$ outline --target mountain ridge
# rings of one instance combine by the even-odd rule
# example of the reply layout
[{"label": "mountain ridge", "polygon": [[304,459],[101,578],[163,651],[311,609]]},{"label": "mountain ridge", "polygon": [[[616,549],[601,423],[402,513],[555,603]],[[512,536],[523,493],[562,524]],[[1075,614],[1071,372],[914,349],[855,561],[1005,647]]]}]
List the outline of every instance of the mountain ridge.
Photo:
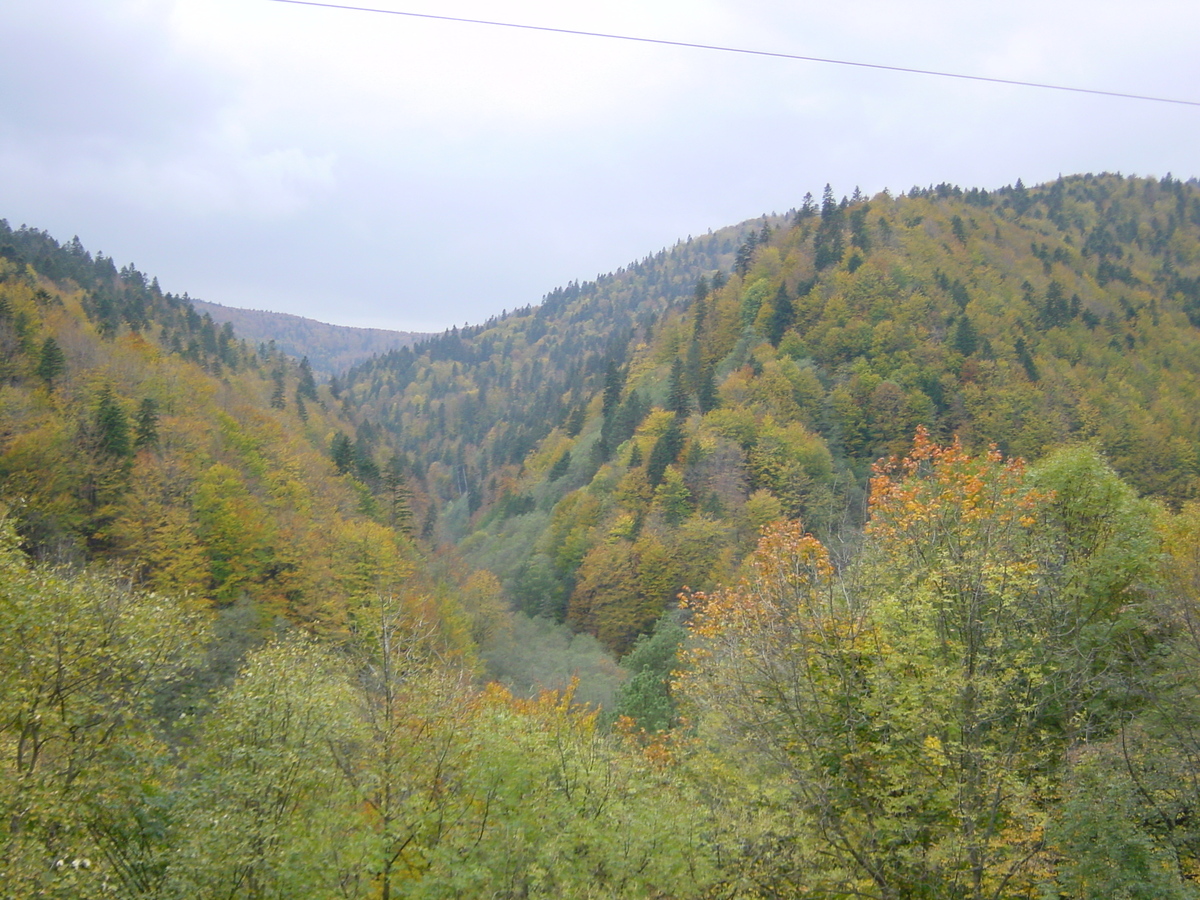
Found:
[{"label": "mountain ridge", "polygon": [[266,344],[273,341],[278,350],[298,359],[307,357],[314,373],[327,379],[372,357],[427,339],[432,334],[367,327],[338,325],[295,314],[227,306],[209,301],[188,298],[200,313],[207,313],[219,324],[230,323],[241,337],[256,344]]}]

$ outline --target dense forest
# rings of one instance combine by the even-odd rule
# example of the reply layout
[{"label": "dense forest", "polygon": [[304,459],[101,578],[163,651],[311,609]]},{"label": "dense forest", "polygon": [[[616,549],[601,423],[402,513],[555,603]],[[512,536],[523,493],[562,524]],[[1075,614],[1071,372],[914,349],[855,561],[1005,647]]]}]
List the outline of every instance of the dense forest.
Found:
[{"label": "dense forest", "polygon": [[1200,895],[1200,341],[1200,186],[1178,180],[1086,175],[989,191],[944,185],[866,198],[806,197],[798,208],[688,240],[593,282],[571,284],[533,305],[378,356],[326,381],[266,341],[249,342],[137,271],[33,229],[0,228],[0,897],[311,898],[1186,898]]},{"label": "dense forest", "polygon": [[542,305],[469,330],[457,330],[357,367],[346,377],[345,394],[360,416],[359,437],[398,449],[428,506],[419,525],[428,538],[457,545],[474,564],[495,573],[521,609],[571,623],[622,654],[673,602],[684,584],[699,589],[730,581],[764,524],[780,516],[798,518],[825,541],[852,544],[865,519],[867,482],[874,460],[906,452],[919,425],[943,443],[957,436],[975,453],[994,445],[1007,454],[1035,460],[1064,442],[1090,442],[1135,489],[1175,506],[1197,496],[1200,422],[1200,196],[1191,183],[1083,175],[1031,190],[1020,184],[991,193],[943,185],[894,197],[806,200],[798,211],[688,241],[611,276],[551,293]]}]

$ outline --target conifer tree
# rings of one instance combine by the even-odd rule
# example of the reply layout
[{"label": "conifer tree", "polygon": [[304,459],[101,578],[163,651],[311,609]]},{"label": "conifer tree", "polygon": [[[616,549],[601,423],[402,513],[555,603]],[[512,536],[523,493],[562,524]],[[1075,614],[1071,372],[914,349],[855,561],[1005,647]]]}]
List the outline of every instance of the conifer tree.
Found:
[{"label": "conifer tree", "polygon": [[964,356],[971,356],[978,348],[979,341],[977,332],[969,317],[964,314],[956,323],[952,344],[954,348]]},{"label": "conifer tree", "polygon": [[352,470],[354,463],[354,448],[348,436],[343,431],[338,431],[334,436],[331,442],[330,455],[334,463],[337,474],[344,475]]},{"label": "conifer tree", "polygon": [[284,382],[284,374],[282,366],[278,366],[272,373],[272,377],[275,387],[269,404],[272,408],[281,410],[286,408],[286,398]]},{"label": "conifer tree", "polygon": [[43,343],[40,354],[38,365],[35,372],[46,384],[49,389],[53,389],[55,380],[66,371],[66,362],[65,355],[56,340],[52,337],[47,337]]},{"label": "conifer tree", "polygon": [[678,416],[672,418],[667,428],[653,446],[647,465],[647,480],[652,487],[657,487],[661,482],[667,467],[674,462],[683,446],[685,437],[679,423]]},{"label": "conifer tree", "polygon": [[617,407],[624,384],[624,374],[615,359],[609,359],[606,367],[602,410],[605,417],[609,416]]},{"label": "conifer tree", "polygon": [[299,380],[297,388],[297,398],[301,397],[316,401],[318,397],[315,380],[307,356],[304,356],[299,365]]},{"label": "conifer tree", "polygon": [[672,363],[668,381],[667,409],[679,416],[685,417],[690,413],[691,403],[684,382],[683,362],[677,357]]},{"label": "conifer tree", "polygon": [[827,184],[825,188],[821,210],[821,221],[814,239],[814,263],[818,271],[840,262],[844,253],[843,222],[843,209],[834,199],[831,186]]},{"label": "conifer tree", "polygon": [[714,369],[710,364],[701,374],[698,392],[698,403],[701,414],[705,414],[718,406],[719,400],[716,384]]},{"label": "conifer tree", "polygon": [[156,445],[159,439],[158,430],[159,417],[156,402],[151,398],[144,398],[141,403],[135,421],[135,431],[134,448],[139,449]]},{"label": "conifer tree", "polygon": [[390,523],[393,528],[410,537],[415,534],[415,524],[411,504],[412,494],[407,484],[404,469],[404,461],[394,453],[385,465],[383,473],[383,483],[388,498]]},{"label": "conifer tree", "polygon": [[100,397],[95,418],[96,434],[96,448],[99,455],[122,459],[131,453],[133,445],[131,439],[128,420],[120,405],[114,397],[110,388],[105,388]]},{"label": "conifer tree", "polygon": [[794,307],[785,284],[781,283],[775,297],[772,315],[768,327],[768,338],[773,346],[778,346],[784,334],[792,325],[794,318]]},{"label": "conifer tree", "polygon": [[567,450],[557,459],[549,471],[547,477],[549,481],[553,482],[564,476],[568,472],[571,461],[571,455],[570,450]]}]

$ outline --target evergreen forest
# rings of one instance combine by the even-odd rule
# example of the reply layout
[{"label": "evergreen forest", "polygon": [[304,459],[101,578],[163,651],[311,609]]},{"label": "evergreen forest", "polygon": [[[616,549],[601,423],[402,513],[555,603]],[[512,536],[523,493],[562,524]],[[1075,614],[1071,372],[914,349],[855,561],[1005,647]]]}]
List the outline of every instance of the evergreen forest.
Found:
[{"label": "evergreen forest", "polygon": [[699,236],[480,324],[406,339],[346,368],[342,335],[258,315],[251,334],[134,268],[32,228],[0,225],[0,897],[25,898],[621,898],[954,900],[1200,898],[1200,182],[1100,174],[988,190],[943,184],[893,194],[804,197],[798,207]]}]

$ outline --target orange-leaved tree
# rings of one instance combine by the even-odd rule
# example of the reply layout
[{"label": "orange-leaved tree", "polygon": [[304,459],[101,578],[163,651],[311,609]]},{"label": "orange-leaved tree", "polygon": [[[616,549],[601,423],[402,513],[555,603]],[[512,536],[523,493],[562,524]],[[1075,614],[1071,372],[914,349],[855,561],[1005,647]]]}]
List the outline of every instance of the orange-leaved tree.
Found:
[{"label": "orange-leaved tree", "polygon": [[[1043,832],[1072,750],[1104,724],[1085,707],[1113,705],[1115,694],[1100,687],[1119,663],[1128,628],[1115,627],[1134,599],[1128,586],[1119,591],[1123,602],[1083,602],[1081,567],[1061,563],[1066,530],[1082,494],[1099,492],[1115,475],[1094,461],[1082,466],[1078,485],[1056,472],[1054,462],[1034,472],[994,451],[972,456],[957,442],[939,447],[921,430],[908,457],[875,466],[866,541],[857,558],[839,571],[832,566],[826,549],[795,522],[768,527],[739,587],[691,600],[696,645],[683,683],[695,716],[783,779],[798,840],[809,848],[810,885],[867,897],[992,898],[1024,895],[1052,877],[1053,858]],[[1109,510],[1131,546],[1138,531],[1132,496],[1109,491],[1121,508]],[[1112,540],[1097,530],[1094,549],[1069,547],[1080,560]],[[1093,578],[1098,591],[1112,595],[1114,584]],[[1089,735],[1072,726],[1081,721],[1095,722]],[[1063,703],[1068,688],[1080,702]]]}]

